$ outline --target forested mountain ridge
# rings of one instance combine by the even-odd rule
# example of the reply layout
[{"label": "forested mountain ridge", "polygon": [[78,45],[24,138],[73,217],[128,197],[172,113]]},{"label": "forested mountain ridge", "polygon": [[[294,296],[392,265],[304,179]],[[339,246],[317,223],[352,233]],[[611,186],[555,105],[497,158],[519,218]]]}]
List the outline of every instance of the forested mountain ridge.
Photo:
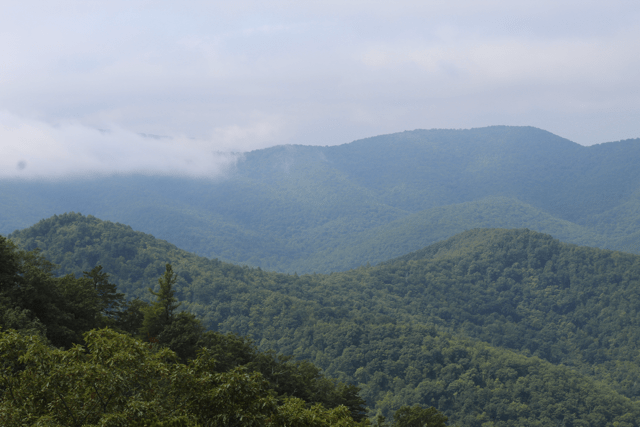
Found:
[{"label": "forested mountain ridge", "polygon": [[327,275],[284,275],[201,258],[125,226],[75,214],[56,216],[10,236],[24,249],[42,248],[44,255],[62,266],[62,272],[79,272],[93,264],[101,264],[128,295],[141,295],[162,271],[165,262],[172,262],[178,275],[177,294],[185,308],[199,315],[210,328],[252,336],[261,349],[272,349],[312,361],[330,376],[359,385],[368,404],[387,415],[404,404],[436,405],[458,425],[552,425],[561,422],[577,425],[636,425],[640,417],[638,355],[640,256],[564,244],[547,235],[525,230],[472,230],[422,250],[375,266]]},{"label": "forested mountain ridge", "polygon": [[584,147],[538,128],[497,126],[470,130],[420,130],[373,137],[337,146],[281,146],[244,153],[225,175],[214,179],[150,176],[118,176],[60,180],[55,182],[0,180],[0,232],[6,234],[54,214],[76,211],[127,224],[203,256],[285,272],[321,272],[340,271],[393,258],[475,227],[526,228],[548,233],[568,242],[640,253],[640,140],[629,140]]},{"label": "forested mountain ridge", "polygon": [[[87,426],[223,426],[232,425],[278,427],[301,425],[309,427],[344,426],[364,426],[365,407],[356,387],[327,379],[311,362],[293,362],[290,357],[257,351],[252,343],[243,337],[204,330],[201,321],[188,312],[175,310],[180,306],[172,289],[176,276],[169,263],[157,283],[158,292],[150,291],[152,301],[146,302],[136,299],[126,301],[99,265],[77,277],[72,274],[56,277],[52,272],[52,265],[37,252],[20,250],[9,240],[0,235],[0,425],[7,427],[38,425],[82,427]],[[433,408],[405,407],[395,412],[393,427],[404,427],[403,421],[417,418],[439,427],[445,427],[446,417]]]}]

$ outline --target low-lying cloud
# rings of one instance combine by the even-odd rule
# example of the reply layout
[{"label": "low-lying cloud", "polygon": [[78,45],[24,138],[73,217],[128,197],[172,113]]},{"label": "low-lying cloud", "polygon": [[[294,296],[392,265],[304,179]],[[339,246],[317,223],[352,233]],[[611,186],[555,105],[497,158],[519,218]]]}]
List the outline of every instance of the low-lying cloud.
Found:
[{"label": "low-lying cloud", "polygon": [[193,177],[218,177],[229,171],[242,154],[229,152],[221,152],[209,141],[144,134],[138,134],[116,127],[108,129],[96,129],[73,123],[53,125],[38,121],[21,118],[6,112],[0,112],[0,138],[3,153],[0,157],[0,178],[59,178],[132,173],[188,176]]},{"label": "low-lying cloud", "polygon": [[[527,125],[539,127],[584,145],[639,137],[640,68],[640,9],[631,1],[485,1],[457,0],[374,2],[359,0],[312,2],[238,0],[233,2],[189,0],[180,3],[140,1],[37,0],[11,3],[0,12],[0,111],[4,111],[0,148],[3,154],[1,176],[21,176],[74,174],[139,172],[211,175],[221,168],[216,152],[245,151],[281,144],[332,145],[380,134],[423,128],[468,128],[495,125]],[[141,135],[160,135],[168,138],[146,138]]]}]

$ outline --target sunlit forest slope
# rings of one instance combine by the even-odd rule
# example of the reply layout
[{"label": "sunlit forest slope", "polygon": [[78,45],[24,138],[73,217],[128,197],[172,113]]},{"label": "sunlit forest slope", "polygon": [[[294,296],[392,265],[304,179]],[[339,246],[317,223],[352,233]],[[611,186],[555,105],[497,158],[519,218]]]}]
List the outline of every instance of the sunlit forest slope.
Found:
[{"label": "sunlit forest slope", "polygon": [[9,237],[23,249],[40,248],[44,256],[60,266],[59,273],[81,273],[100,263],[124,293],[145,298],[168,261],[178,275],[176,296],[211,329],[250,336],[262,351],[270,349],[315,363],[329,376],[358,386],[371,411],[389,415],[403,405],[433,406],[446,414],[454,425],[475,426],[567,425],[608,426],[635,426],[640,418],[640,256],[562,243],[551,236],[524,229],[475,229],[379,265],[330,274],[280,274],[196,256],[126,226],[76,214],[54,216]]},{"label": "sunlit forest slope", "polygon": [[0,233],[7,234],[55,214],[76,212],[126,224],[197,254],[274,271],[303,273],[340,271],[387,260],[474,228],[530,228],[571,243],[640,253],[640,140],[629,140],[584,147],[543,130],[530,127],[500,126],[466,130],[420,130],[373,137],[337,146],[280,146],[240,154],[235,165],[218,177],[209,179],[151,176],[70,177],[64,180],[42,181],[0,180]]}]

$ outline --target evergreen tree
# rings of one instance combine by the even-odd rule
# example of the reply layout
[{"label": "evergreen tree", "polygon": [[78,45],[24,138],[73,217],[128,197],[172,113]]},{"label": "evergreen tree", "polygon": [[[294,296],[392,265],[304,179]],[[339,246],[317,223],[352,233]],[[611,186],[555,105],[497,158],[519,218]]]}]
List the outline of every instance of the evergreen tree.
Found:
[{"label": "evergreen tree", "polygon": [[158,279],[159,287],[159,291],[155,292],[151,287],[149,291],[156,297],[156,301],[144,309],[144,319],[143,324],[140,330],[142,336],[152,340],[157,340],[162,331],[171,323],[174,318],[174,311],[178,308],[180,304],[175,296],[175,291],[173,287],[177,279],[177,274],[173,273],[171,264],[167,263],[164,275]]},{"label": "evergreen tree", "polygon": [[87,278],[76,278],[72,273],[58,278],[53,275],[54,265],[48,261],[36,250],[27,252],[19,249],[9,240],[0,235],[0,326],[45,335],[52,345],[68,348],[75,343],[82,343],[82,332],[97,326],[96,321],[98,314],[96,293]]},{"label": "evergreen tree", "polygon": [[193,314],[186,312],[174,313],[180,304],[175,296],[174,286],[178,275],[174,273],[171,264],[166,263],[164,275],[158,279],[160,291],[156,292],[149,287],[149,291],[157,298],[151,305],[142,308],[144,319],[140,330],[142,338],[168,347],[177,353],[183,361],[194,358],[197,352],[200,339],[205,329],[200,321]]},{"label": "evergreen tree", "polygon": [[98,297],[98,301],[101,318],[100,320],[101,326],[113,326],[117,315],[124,304],[124,294],[117,292],[117,288],[115,284],[110,283],[108,279],[109,275],[102,271],[103,267],[99,265],[88,272],[83,270],[84,277],[92,280],[93,287]]},{"label": "evergreen tree", "polygon": [[124,302],[121,307],[120,311],[116,313],[115,322],[115,327],[120,330],[129,334],[135,336],[139,333],[144,321],[145,310],[150,304],[138,298],[134,298],[134,299]]}]

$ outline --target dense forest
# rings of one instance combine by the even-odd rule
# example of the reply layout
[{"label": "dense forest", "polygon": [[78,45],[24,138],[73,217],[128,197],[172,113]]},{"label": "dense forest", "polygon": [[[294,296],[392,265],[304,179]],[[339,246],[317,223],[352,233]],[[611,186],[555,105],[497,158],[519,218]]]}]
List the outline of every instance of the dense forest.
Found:
[{"label": "dense forest", "polygon": [[640,254],[640,140],[619,141],[585,147],[536,128],[499,126],[466,130],[420,130],[373,137],[337,146],[318,147],[297,145],[276,147],[239,154],[235,165],[220,176],[209,179],[144,175],[70,178],[52,181],[0,180],[0,233],[9,234],[58,213],[75,211],[130,225],[199,255],[280,272],[329,273],[386,261],[473,228],[525,228],[550,234],[562,241]]},{"label": "dense forest", "polygon": [[[9,236],[23,250],[41,249],[40,255],[30,255],[62,281],[92,280],[85,275],[105,271],[112,283],[130,299],[123,306],[131,323],[137,308],[144,313],[162,291],[157,279],[167,274],[167,262],[172,266],[174,296],[181,304],[177,312],[186,326],[201,322],[203,336],[230,337],[240,345],[250,338],[257,347],[252,350],[278,361],[281,353],[294,357],[283,363],[312,369],[319,383],[334,377],[334,391],[353,412],[354,389],[368,406],[368,417],[385,416],[388,420],[411,409],[426,411],[430,406],[448,416],[450,425],[479,426],[567,425],[576,426],[637,426],[640,415],[639,325],[640,321],[640,256],[562,243],[550,236],[528,230],[478,229],[469,231],[404,256],[373,266],[364,266],[343,273],[288,275],[202,258],[126,226],[76,214],[55,216]],[[34,316],[26,312],[3,323],[23,322],[22,328],[46,334]],[[321,403],[330,411],[338,398],[325,402],[302,396],[302,400]],[[80,331],[66,339],[77,343]],[[171,348],[170,333],[162,341]],[[186,361],[194,355],[186,353],[178,356]],[[43,258],[58,265],[47,267]]]},{"label": "dense forest", "polygon": [[[318,368],[307,362],[294,362],[273,352],[258,352],[249,340],[230,334],[207,331],[193,314],[176,310],[180,304],[173,289],[176,277],[170,264],[165,265],[165,272],[158,280],[158,292],[149,289],[153,301],[126,300],[99,265],[78,278],[73,275],[58,277],[52,274],[52,265],[36,252],[24,252],[0,235],[0,424],[7,427],[30,425],[65,426],[274,426],[353,426],[366,424],[364,402],[358,395],[357,387],[333,381],[323,376]],[[405,406],[394,418],[393,426],[408,426],[407,422],[416,419],[444,426],[447,419],[435,409]]]}]

